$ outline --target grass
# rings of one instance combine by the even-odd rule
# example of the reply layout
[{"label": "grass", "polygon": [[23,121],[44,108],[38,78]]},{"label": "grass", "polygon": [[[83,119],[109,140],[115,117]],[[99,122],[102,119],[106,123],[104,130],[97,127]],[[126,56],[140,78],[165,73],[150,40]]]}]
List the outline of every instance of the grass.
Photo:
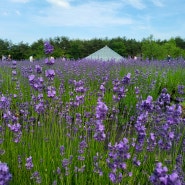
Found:
[{"label": "grass", "polygon": [[[113,160],[110,156],[109,142],[113,145],[120,142],[125,136],[128,140],[128,151],[131,157],[124,160],[127,169],[117,169],[124,177],[121,182],[116,184],[150,184],[149,179],[154,170],[157,161],[161,162],[168,167],[170,174],[175,167],[177,157],[181,154],[184,162],[184,129],[182,120],[177,124],[170,126],[168,132],[174,131],[175,136],[172,140],[172,146],[169,150],[161,149],[157,144],[151,152],[147,148],[149,145],[150,133],[156,133],[156,141],[166,138],[156,132],[161,129],[169,115],[165,112],[157,112],[157,110],[152,110],[149,114],[146,121],[143,122],[146,129],[146,136],[144,140],[144,144],[140,153],[135,149],[138,137],[138,133],[134,128],[140,114],[146,112],[137,108],[150,94],[155,104],[163,88],[167,88],[169,94],[174,98],[179,97],[184,98],[184,94],[180,95],[177,91],[179,85],[185,86],[184,75],[185,77],[185,68],[180,64],[167,64],[156,61],[149,63],[141,61],[135,64],[127,63],[116,64],[114,63],[105,64],[82,61],[73,62],[68,61],[62,63],[56,60],[55,65],[51,67],[57,72],[53,82],[48,82],[44,72],[48,67],[43,67],[43,73],[39,75],[44,77],[44,82],[45,88],[40,92],[33,89],[30,85],[27,77],[31,74],[37,75],[34,71],[34,65],[38,63],[31,64],[26,61],[17,61],[17,80],[12,81],[11,64],[3,64],[0,69],[1,91],[1,96],[9,97],[10,105],[8,108],[1,108],[0,113],[0,124],[1,128],[0,136],[3,140],[0,146],[3,153],[0,160],[8,164],[12,178],[9,185],[32,184],[37,184],[36,178],[30,179],[34,171],[39,172],[39,176],[43,185],[49,185],[54,183],[67,185],[76,184],[100,184],[104,185],[113,184],[109,178],[109,174],[112,170],[108,164],[107,159]],[[106,118],[102,120],[105,127],[105,131],[107,138],[103,141],[96,141],[93,136],[96,131],[96,109],[97,103],[99,96],[108,107]],[[113,81],[117,79],[120,82],[119,87],[125,86],[125,97],[121,98],[118,102],[113,101],[113,95],[117,95],[113,90]],[[17,144],[13,140],[16,134],[8,128],[8,124],[12,125],[15,123],[21,123],[21,140]],[[57,97],[53,98],[47,98],[47,84],[49,83],[54,86],[57,92]],[[73,80],[77,81],[82,80],[86,89],[84,93],[76,92]],[[35,107],[40,101],[38,96],[42,93],[43,95],[44,112],[40,114],[36,112]],[[26,159],[31,156],[33,160],[33,167],[30,171],[25,168]],[[126,85],[121,84],[121,79],[130,72],[131,74],[130,84]],[[77,106],[71,106],[75,102],[76,96],[84,95],[84,100]],[[81,141],[86,141],[87,146],[80,151]],[[99,89],[102,82],[106,88],[104,93]],[[64,89],[63,94],[58,90],[62,82]],[[60,146],[65,146],[64,154],[60,153]],[[142,164],[138,165],[133,163],[134,157]],[[23,65],[26,69],[32,68],[32,73],[22,69]],[[65,168],[62,164],[66,159],[69,163]],[[9,111],[10,115],[7,120],[3,116]],[[140,92],[137,96],[134,90],[137,86]],[[44,61],[38,61],[44,66]],[[84,158],[79,161],[79,156]],[[133,176],[128,176],[131,171]],[[17,94],[16,98],[12,95]],[[156,119],[161,120],[157,123]],[[184,107],[184,101],[181,106]]]}]

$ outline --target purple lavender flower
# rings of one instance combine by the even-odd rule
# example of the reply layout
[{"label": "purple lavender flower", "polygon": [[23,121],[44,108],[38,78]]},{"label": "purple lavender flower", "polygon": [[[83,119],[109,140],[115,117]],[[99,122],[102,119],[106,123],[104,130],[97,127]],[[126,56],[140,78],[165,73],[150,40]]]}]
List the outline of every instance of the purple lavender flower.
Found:
[{"label": "purple lavender flower", "polygon": [[162,163],[158,162],[160,163],[157,163],[155,169],[153,173],[150,177],[150,182],[154,185],[180,185],[182,184],[179,177],[177,172],[175,171],[172,172],[172,174],[167,174],[168,170],[168,168],[167,167],[163,167]]},{"label": "purple lavender flower", "polygon": [[15,75],[13,76],[17,75],[17,71],[15,70],[13,70],[12,73],[12,75]]},{"label": "purple lavender flower", "polygon": [[123,83],[121,84],[128,85],[130,83],[131,73],[129,73],[125,76],[124,77],[121,82]]},{"label": "purple lavender flower", "polygon": [[35,105],[35,111],[39,114],[43,113],[45,109],[44,107],[44,103],[43,102],[39,102],[39,103]]},{"label": "purple lavender flower", "polygon": [[82,104],[84,103],[84,97],[86,96],[82,95],[79,96],[77,95],[74,102],[73,103],[74,106],[77,107]]},{"label": "purple lavender flower", "polygon": [[168,184],[171,185],[181,185],[181,181],[180,181],[178,173],[175,171],[173,172],[171,173],[173,174],[169,174],[168,177]]},{"label": "purple lavender flower", "polygon": [[2,163],[0,160],[0,185],[8,185],[10,181],[12,178],[12,176],[9,171],[9,168],[6,163]]},{"label": "purple lavender flower", "polygon": [[158,99],[158,102],[161,107],[167,107],[165,106],[170,105],[170,96],[167,92],[167,89],[165,88],[163,89],[162,90],[162,91]]},{"label": "purple lavender flower", "polygon": [[126,88],[120,83],[121,82],[117,79],[113,81],[113,86],[114,84],[113,91],[115,94],[113,94],[113,99],[115,102],[119,102],[121,99],[121,98],[125,97],[127,90],[128,89],[124,89]]},{"label": "purple lavender flower", "polygon": [[40,184],[41,183],[41,179],[40,175],[38,171],[35,171],[30,178],[30,179],[34,179],[36,182],[36,183]]},{"label": "purple lavender flower", "polygon": [[85,157],[83,156],[78,156],[78,160],[80,161],[84,161],[85,159]]},{"label": "purple lavender flower", "polygon": [[134,87],[135,91],[135,94],[138,96],[140,92],[140,91],[139,87]]},{"label": "purple lavender flower", "polygon": [[145,125],[147,121],[148,116],[148,112],[147,111],[138,116],[135,126],[135,128],[138,134],[136,148],[137,151],[142,151],[142,150],[144,143],[146,134],[146,130]]},{"label": "purple lavender flower", "polygon": [[28,170],[32,169],[33,167],[32,157],[30,155],[30,157],[26,159],[26,164],[25,165]]},{"label": "purple lavender flower", "polygon": [[105,103],[101,102],[103,101],[98,101],[96,109],[96,117],[97,119],[101,119],[101,120],[106,118],[106,113],[107,115],[108,108]]},{"label": "purple lavender flower", "polygon": [[53,80],[55,75],[55,71],[53,69],[49,69],[45,71],[45,74],[48,79]]},{"label": "purple lavender flower", "polygon": [[154,107],[153,102],[152,104],[153,97],[152,96],[148,96],[147,99],[142,101],[141,105],[141,109],[147,111],[152,111]]},{"label": "purple lavender flower", "polygon": [[53,53],[54,49],[54,47],[47,41],[45,41],[44,44],[44,50],[45,54],[49,54]]},{"label": "purple lavender flower", "polygon": [[107,161],[106,159],[109,168],[110,168],[111,171],[109,177],[112,182],[115,183],[121,182],[122,178],[122,174],[121,171],[126,169],[127,168],[126,164],[126,160],[130,159],[130,153],[128,153],[129,149],[129,143],[127,138],[123,138],[119,143],[114,143],[116,144],[112,146],[111,143],[109,143],[108,148],[109,151]]},{"label": "purple lavender flower", "polygon": [[54,57],[49,57],[51,58],[46,58],[45,60],[45,64],[49,65],[53,65],[55,62],[55,61]]},{"label": "purple lavender flower", "polygon": [[121,172],[120,172],[117,174],[113,172],[112,171],[109,175],[110,180],[114,183],[120,183],[122,180],[123,176]]},{"label": "purple lavender flower", "polygon": [[104,85],[103,82],[100,86],[100,91],[103,93],[105,93],[105,89],[106,90]]},{"label": "purple lavender flower", "polygon": [[85,140],[84,140],[82,141],[81,141],[79,145],[79,150],[77,151],[81,154],[85,153],[84,152],[84,149],[87,148],[88,145],[87,144]]},{"label": "purple lavender flower", "polygon": [[29,75],[28,78],[30,83],[33,82],[34,82],[35,76],[36,75],[31,74],[33,75]]},{"label": "purple lavender flower", "polygon": [[60,155],[64,155],[65,148],[66,147],[62,146],[60,148]]},{"label": "purple lavender flower", "polygon": [[8,98],[3,95],[0,97],[0,109],[8,109],[10,105],[10,102]]},{"label": "purple lavender flower", "polygon": [[184,95],[185,93],[185,86],[183,85],[178,85],[178,93],[182,95]]},{"label": "purple lavender flower", "polygon": [[10,124],[8,124],[8,126],[10,129],[12,131],[16,133],[21,131],[21,125],[18,123],[12,125]]},{"label": "purple lavender flower", "polygon": [[40,74],[41,72],[42,74],[42,67],[39,65],[35,65],[35,69],[36,73]]},{"label": "purple lavender flower", "polygon": [[70,163],[69,159],[63,159],[62,162],[62,167],[64,168],[68,168],[68,167]]},{"label": "purple lavender flower", "polygon": [[50,85],[47,89],[47,95],[50,99],[51,98],[55,97],[56,93],[55,87],[51,86]]},{"label": "purple lavender flower", "polygon": [[94,137],[95,140],[100,141],[104,141],[106,137],[106,135],[104,131],[105,131],[104,124],[103,126],[102,120],[97,120],[96,123],[95,133],[93,137]]},{"label": "purple lavender flower", "polygon": [[12,60],[12,65],[16,66],[17,62],[14,60]]}]

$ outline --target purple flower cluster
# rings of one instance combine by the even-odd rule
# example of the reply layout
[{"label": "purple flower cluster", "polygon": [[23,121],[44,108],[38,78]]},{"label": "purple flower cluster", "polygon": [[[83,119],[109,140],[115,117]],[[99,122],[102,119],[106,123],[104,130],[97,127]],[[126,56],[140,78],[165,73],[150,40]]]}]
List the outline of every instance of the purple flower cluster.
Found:
[{"label": "purple flower cluster", "polygon": [[83,154],[85,150],[85,148],[89,147],[88,146],[86,141],[84,140],[80,142],[79,147],[79,151],[78,149],[79,154]]},{"label": "purple flower cluster", "polygon": [[8,126],[13,133],[14,133],[14,137],[13,141],[17,143],[19,142],[22,135],[21,126],[19,123],[16,123],[12,125],[10,124],[8,124]]},{"label": "purple flower cluster", "polygon": [[42,77],[36,77],[36,76],[32,74],[33,75],[29,75],[28,77],[31,88],[32,87],[36,90],[41,91],[43,88],[43,83],[44,81]]},{"label": "purple flower cluster", "polygon": [[[75,80],[71,83],[73,83],[75,87],[74,88],[74,92],[71,92],[71,94],[70,105],[74,107],[78,107],[84,103],[84,101],[86,89],[84,86],[84,82],[81,80],[77,81]],[[77,96],[74,96],[75,95]]]},{"label": "purple flower cluster", "polygon": [[107,111],[108,113],[108,108],[105,103],[104,103],[100,100],[99,99],[97,104],[96,111],[96,120],[97,118],[96,122],[95,129],[94,139],[98,141],[102,141],[105,140],[106,136],[105,132],[105,128],[103,124],[103,120],[106,119]]},{"label": "purple flower cluster", "polygon": [[168,168],[164,166],[163,168],[162,162],[161,164],[160,162],[156,164],[156,167],[153,173],[150,177],[150,182],[154,185],[180,185],[182,184],[179,178],[179,176],[177,172],[175,171],[174,170],[171,174],[167,174],[168,170]]},{"label": "purple flower cluster", "polygon": [[35,65],[35,72],[39,74],[42,73],[42,67],[39,65]]},{"label": "purple flower cluster", "polygon": [[11,65],[12,71],[12,81],[16,81],[17,79],[16,74],[17,76],[17,70],[16,72],[17,64],[17,63],[14,59],[12,62],[12,67]]},{"label": "purple flower cluster", "polygon": [[45,71],[45,73],[46,77],[50,80],[53,80],[55,76],[55,71],[53,69],[49,69]]},{"label": "purple flower cluster", "polygon": [[44,50],[45,54],[49,54],[53,53],[54,49],[54,47],[49,43],[51,42],[45,41],[44,44]]},{"label": "purple flower cluster", "polygon": [[121,81],[123,85],[128,85],[130,83],[131,73],[129,73],[125,76],[124,77]]},{"label": "purple flower cluster", "polygon": [[97,120],[96,123],[95,130],[94,139],[98,141],[104,141],[106,137],[105,130],[105,126],[104,128],[103,121],[101,120]]},{"label": "purple flower cluster", "polygon": [[12,175],[10,173],[9,168],[6,163],[2,163],[0,160],[0,185],[8,185],[11,179],[12,179]]},{"label": "purple flower cluster", "polygon": [[155,148],[157,144],[156,137],[154,133],[150,133],[149,137],[147,139],[147,150],[151,152],[154,151]]},{"label": "purple flower cluster", "polygon": [[125,171],[127,167],[126,162],[131,157],[129,152],[129,144],[128,139],[124,138],[118,143],[114,143],[116,144],[112,146],[111,143],[108,145],[108,152],[109,150],[107,161],[108,167],[109,167],[111,171],[109,175],[110,180],[114,183],[120,183],[122,180],[123,175],[122,172],[124,169]]},{"label": "purple flower cluster", "polygon": [[143,148],[146,135],[146,129],[145,125],[147,121],[148,117],[148,112],[145,112],[139,115],[135,124],[135,128],[137,132],[138,136],[137,137],[136,150],[138,151],[142,151]]},{"label": "purple flower cluster", "polygon": [[166,119],[168,124],[170,125],[179,124],[181,121],[182,108],[181,105],[177,104],[176,105],[168,106],[165,108],[167,109],[166,112]]},{"label": "purple flower cluster", "polygon": [[62,146],[60,148],[60,155],[63,156],[65,152],[65,148],[66,147]]},{"label": "purple flower cluster", "polygon": [[159,97],[157,103],[158,101],[159,106],[164,108],[168,105],[170,105],[170,94],[167,93],[167,89],[165,88],[163,89],[162,90],[162,91]]},{"label": "purple flower cluster", "polygon": [[101,159],[102,161],[102,156],[98,153],[95,154],[97,155],[93,157],[94,169],[93,171],[96,173],[98,173],[101,177],[103,174],[103,172],[101,166],[100,168]]},{"label": "purple flower cluster", "polygon": [[50,98],[54,98],[56,95],[56,90],[54,86],[48,86],[47,89],[47,96]]},{"label": "purple flower cluster", "polygon": [[44,113],[45,109],[43,100],[42,102],[41,100],[39,103],[35,105],[35,111],[39,114],[40,114]]},{"label": "purple flower cluster", "polygon": [[159,139],[158,144],[159,148],[163,149],[164,150],[168,150],[172,148],[172,142],[176,140],[178,137],[178,135],[176,129],[172,129],[177,125],[180,124],[182,120],[180,114],[181,116],[181,106],[179,105],[174,105],[170,106],[166,106],[166,113],[164,118],[162,118],[166,121],[160,126],[159,124],[158,128],[158,132],[155,133],[157,134]]},{"label": "purple flower cluster", "polygon": [[30,157],[26,159],[26,164],[25,165],[28,170],[31,170],[33,167],[32,157],[30,155]]},{"label": "purple flower cluster", "polygon": [[81,80],[78,81],[74,80],[75,90],[75,92],[80,93],[85,93],[86,91],[86,89],[84,87],[84,82]]},{"label": "purple flower cluster", "polygon": [[3,95],[0,97],[0,109],[9,109],[10,105],[10,101],[9,98],[8,98]]},{"label": "purple flower cluster", "polygon": [[100,86],[100,90],[102,93],[103,94],[104,94],[106,90],[105,85],[105,83],[102,83]]},{"label": "purple flower cluster", "polygon": [[65,171],[65,175],[68,176],[70,172],[70,165],[72,162],[73,156],[69,156],[71,157],[68,159],[64,158],[62,161],[62,167],[63,167]]},{"label": "purple flower cluster", "polygon": [[108,108],[105,103],[103,103],[100,99],[97,104],[96,111],[96,119],[101,120],[107,119],[106,118],[108,110]]},{"label": "purple flower cluster", "polygon": [[183,85],[179,85],[178,88],[178,93],[182,95],[184,95],[185,93],[185,86]]},{"label": "purple flower cluster", "polygon": [[8,126],[10,129],[12,131],[16,133],[20,132],[21,130],[21,125],[18,123],[12,125],[10,124],[8,124]]},{"label": "purple flower cluster", "polygon": [[45,60],[45,64],[48,65],[52,65],[56,62],[55,61],[54,57],[49,57],[51,58],[46,58]]},{"label": "purple flower cluster", "polygon": [[142,101],[141,105],[141,109],[142,111],[146,111],[151,112],[153,110],[154,106],[152,100],[153,102],[153,97],[152,96],[148,96],[147,99]]},{"label": "purple flower cluster", "polygon": [[125,97],[127,90],[118,79],[117,79],[113,81],[113,93],[114,91],[113,99],[115,102],[119,102],[121,99]]},{"label": "purple flower cluster", "polygon": [[43,181],[41,181],[41,177],[38,171],[35,171],[30,178],[30,179],[34,179],[35,180],[37,184],[39,184]]}]

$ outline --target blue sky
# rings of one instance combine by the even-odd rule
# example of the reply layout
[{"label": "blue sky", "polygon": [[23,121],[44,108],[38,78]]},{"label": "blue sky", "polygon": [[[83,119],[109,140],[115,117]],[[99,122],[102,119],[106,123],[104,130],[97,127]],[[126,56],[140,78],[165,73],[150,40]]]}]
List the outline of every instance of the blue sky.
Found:
[{"label": "blue sky", "polygon": [[185,0],[0,0],[0,39],[7,39],[11,41],[15,44],[22,41],[30,44],[39,39],[44,39],[53,38],[57,36],[65,36],[71,39],[82,39],[86,40],[94,38],[106,38],[125,37],[128,39],[133,38],[131,39],[141,40],[148,37],[152,34],[154,38],[163,40],[178,36],[185,39]]}]

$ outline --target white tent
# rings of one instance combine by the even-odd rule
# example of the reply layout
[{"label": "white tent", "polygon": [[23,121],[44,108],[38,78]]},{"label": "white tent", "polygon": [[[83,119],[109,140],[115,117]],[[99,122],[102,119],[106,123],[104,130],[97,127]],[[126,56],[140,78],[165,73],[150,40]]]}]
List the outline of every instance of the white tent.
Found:
[{"label": "white tent", "polygon": [[117,53],[107,46],[104,47],[97,51],[86,57],[86,59],[99,60],[105,61],[112,60],[112,59],[116,61],[120,61],[120,60],[124,59],[122,56]]}]

